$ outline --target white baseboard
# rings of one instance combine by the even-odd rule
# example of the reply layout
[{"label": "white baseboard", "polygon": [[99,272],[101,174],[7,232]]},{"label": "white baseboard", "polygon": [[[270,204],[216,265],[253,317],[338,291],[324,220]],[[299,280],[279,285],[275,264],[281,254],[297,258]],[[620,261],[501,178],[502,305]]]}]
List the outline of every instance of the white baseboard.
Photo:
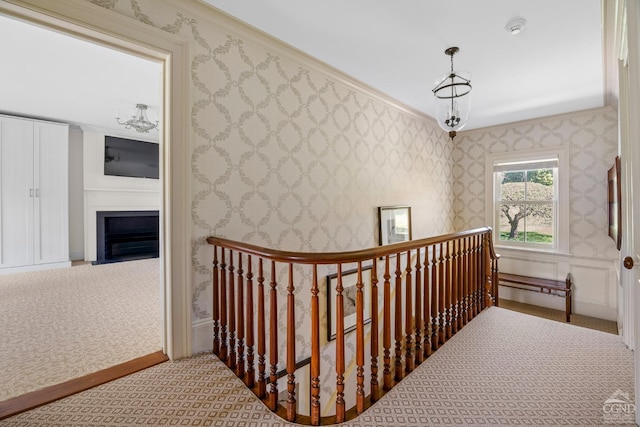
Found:
[{"label": "white baseboard", "polygon": [[192,322],[192,329],[193,333],[192,340],[192,348],[193,354],[195,354],[212,351],[213,347],[213,322],[212,318],[207,320],[200,320]]},{"label": "white baseboard", "polygon": [[47,270],[53,269],[66,268],[71,267],[71,261],[64,261],[62,262],[50,263],[30,265],[28,266],[13,267],[3,268],[0,269],[0,275],[9,274],[22,273],[27,272]]}]

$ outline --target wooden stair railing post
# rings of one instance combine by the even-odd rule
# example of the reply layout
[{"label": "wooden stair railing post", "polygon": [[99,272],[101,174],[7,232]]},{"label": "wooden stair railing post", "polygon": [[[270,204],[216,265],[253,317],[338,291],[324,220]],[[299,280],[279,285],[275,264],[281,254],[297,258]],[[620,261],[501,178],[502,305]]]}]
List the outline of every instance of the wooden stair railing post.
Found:
[{"label": "wooden stair railing post", "polygon": [[402,308],[402,285],[401,254],[397,252],[396,257],[395,282],[395,305],[394,320],[395,358],[395,373],[394,378],[396,382],[400,381],[404,376],[404,370],[402,364],[402,355],[403,333],[402,327],[403,323]]},{"label": "wooden stair railing post", "polygon": [[478,315],[481,310],[483,293],[483,286],[484,284],[482,266],[482,251],[481,249],[482,245],[480,236],[474,236],[475,242],[475,251],[476,267],[475,272],[476,294],[476,304],[474,312],[474,317]]},{"label": "wooden stair railing post", "polygon": [[383,382],[384,390],[389,390],[393,387],[393,383],[390,366],[391,362],[391,356],[390,352],[391,346],[391,309],[390,286],[390,268],[389,255],[385,255],[385,262],[384,285],[383,294],[384,292],[383,322]]},{"label": "wooden stair railing post", "polygon": [[236,369],[236,375],[240,378],[244,378],[245,374],[244,336],[244,279],[244,273],[242,261],[242,253],[238,251],[238,263],[237,276],[238,274],[237,283],[237,317],[238,315],[237,326],[238,331],[237,335],[238,353]]},{"label": "wooden stair railing post", "polygon": [[220,277],[220,318],[221,316],[220,327],[221,330],[220,335],[220,360],[226,363],[228,360],[227,325],[227,294],[226,279],[227,275],[226,271],[225,250],[223,247],[221,250]]},{"label": "wooden stair railing post", "polygon": [[458,305],[458,286],[459,282],[458,271],[457,243],[455,239],[451,243],[452,250],[451,263],[451,287],[452,291],[451,296],[451,318],[452,334],[457,333],[458,329],[458,318],[459,314]]},{"label": "wooden stair railing post", "polygon": [[[407,265],[405,271],[406,271],[405,280],[405,361],[405,372],[410,373],[415,368],[415,361],[413,351],[413,344],[412,340],[413,328],[413,321],[412,317],[413,313],[412,276],[411,259],[411,251],[407,251],[406,256],[406,261]],[[401,257],[399,253],[397,257]]]},{"label": "wooden stair railing post", "polygon": [[236,358],[236,329],[235,296],[235,278],[234,274],[235,268],[233,260],[233,252],[231,249],[229,253],[228,278],[229,302],[229,358],[228,365],[231,370],[235,371],[237,359]]},{"label": "wooden stair railing post", "polygon": [[264,284],[263,259],[259,257],[258,270],[258,313],[258,367],[257,395],[260,399],[264,399],[266,396],[266,364],[265,355],[266,351],[265,314],[265,307]]},{"label": "wooden stair railing post", "polygon": [[421,332],[422,324],[422,285],[423,287],[421,272],[421,251],[419,247],[416,252],[415,279],[415,314],[414,312],[415,320],[415,364],[419,365],[424,359],[422,348],[422,336]]},{"label": "wooden stair railing post", "polygon": [[340,423],[345,421],[345,417],[344,382],[345,365],[344,332],[344,312],[343,297],[342,268],[342,264],[337,264],[336,311],[336,399],[336,422]]},{"label": "wooden stair railing post", "polygon": [[295,344],[296,340],[295,331],[296,327],[295,316],[295,302],[294,291],[293,264],[289,262],[289,278],[287,290],[287,334],[286,347],[287,359],[286,363],[287,377],[287,397],[286,406],[287,420],[291,422],[295,421],[296,417],[295,378],[296,362],[295,357]]},{"label": "wooden stair railing post", "polygon": [[270,316],[269,339],[270,367],[269,407],[272,411],[276,411],[278,407],[277,366],[278,362],[278,322],[277,289],[276,266],[275,261],[271,261],[271,268],[270,295]]},{"label": "wooden stair railing post", "polygon": [[438,288],[438,279],[437,256],[437,247],[435,244],[430,248],[432,249],[431,280],[431,342],[433,352],[439,348],[439,331],[440,323],[439,325],[438,306],[439,295]]},{"label": "wooden stair railing post", "polygon": [[218,247],[214,245],[212,284],[212,289],[213,293],[212,297],[213,303],[212,311],[213,323],[213,353],[219,357],[220,357],[220,339],[219,335],[220,323],[219,306],[220,308],[219,291],[218,289],[219,285],[219,271],[218,264],[219,264],[217,255],[218,253]]},{"label": "wooden stair railing post", "polygon": [[465,245],[464,255],[465,267],[465,310],[464,323],[467,324],[471,319],[471,294],[473,289],[471,279],[472,279],[471,272],[472,265],[471,264],[471,258],[470,245],[471,241],[470,237],[464,237]]},{"label": "wooden stair railing post", "polygon": [[321,410],[320,403],[320,339],[319,335],[320,324],[319,301],[318,295],[319,291],[318,285],[317,264],[313,264],[313,272],[311,294],[311,349],[310,383],[311,387],[311,425],[320,425]]},{"label": "wooden stair railing post", "polygon": [[457,328],[460,329],[463,327],[464,302],[464,259],[462,254],[463,246],[463,239],[456,239],[457,245],[456,255],[457,263],[458,290],[457,307]]},{"label": "wooden stair railing post", "polygon": [[362,262],[358,262],[356,289],[356,413],[361,414],[364,410],[365,403],[364,380],[364,301],[362,271]]},{"label": "wooden stair railing post", "polygon": [[379,340],[378,301],[378,285],[377,260],[374,259],[372,264],[371,287],[371,345],[370,349],[371,359],[371,374],[370,387],[371,391],[370,396],[372,403],[378,400],[379,393],[378,372]]},{"label": "wooden stair railing post", "polygon": [[427,245],[424,249],[424,259],[423,263],[424,267],[423,282],[423,296],[424,300],[423,304],[424,340],[423,348],[424,358],[428,358],[431,354],[432,349],[431,336],[431,325],[432,321],[431,312],[431,293],[429,267],[429,249]]},{"label": "wooden stair railing post", "polygon": [[446,340],[446,330],[447,326],[446,317],[445,301],[446,295],[445,273],[444,256],[444,243],[439,243],[438,274],[439,302],[438,308],[439,316],[439,335],[438,339],[440,345],[444,344]]},{"label": "wooden stair railing post", "polygon": [[445,248],[444,266],[445,276],[444,280],[445,292],[445,322],[446,326],[445,335],[445,341],[452,337],[452,321],[453,317],[452,310],[452,275],[450,247],[450,241],[444,242]]},{"label": "wooden stair railing post", "polygon": [[254,309],[252,260],[252,256],[248,254],[248,269],[246,277],[247,295],[247,301],[245,306],[246,320],[247,318],[246,327],[247,361],[247,368],[245,378],[245,383],[249,388],[253,388],[255,385],[254,350]]}]

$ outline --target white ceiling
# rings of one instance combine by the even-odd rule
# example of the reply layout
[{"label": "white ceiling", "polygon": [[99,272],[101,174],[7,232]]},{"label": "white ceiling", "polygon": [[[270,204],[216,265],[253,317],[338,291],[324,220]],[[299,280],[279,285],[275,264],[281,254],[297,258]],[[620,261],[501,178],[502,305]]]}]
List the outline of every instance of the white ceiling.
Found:
[{"label": "white ceiling", "polygon": [[[0,15],[0,107],[0,112],[69,123],[101,130],[113,129],[115,133],[128,133],[115,120],[117,109],[122,117],[132,114],[136,103],[141,103],[149,105],[149,119],[155,121],[161,106],[161,76],[162,68],[160,64],[9,18]],[[146,139],[158,139],[158,132],[154,130],[147,134],[128,132],[130,136]]]},{"label": "white ceiling", "polygon": [[[432,88],[435,81],[449,70],[449,57],[443,53],[448,46],[460,46],[460,52],[454,58],[455,68],[472,72],[471,115],[467,129],[602,106],[604,93],[601,0],[404,0],[400,1],[376,0],[204,0],[209,3],[317,58],[427,115],[434,116]],[[0,16],[0,112],[57,120],[100,128],[120,129],[114,119],[117,108],[123,116],[139,102],[150,105],[150,120],[159,115],[161,95],[161,69],[160,64]],[[528,22],[523,31],[515,37],[503,29],[513,17],[524,17]]]},{"label": "white ceiling", "polygon": [[[601,14],[601,0],[354,0],[203,0],[208,3],[374,87],[402,102],[433,117],[435,113],[432,90],[435,81],[450,70],[450,60],[443,50],[457,45],[461,50],[454,58],[454,68],[472,73],[471,116],[466,129],[475,128],[602,106],[604,102],[603,52]],[[505,30],[505,25],[514,17],[526,18],[527,24],[520,34],[512,35]]]}]

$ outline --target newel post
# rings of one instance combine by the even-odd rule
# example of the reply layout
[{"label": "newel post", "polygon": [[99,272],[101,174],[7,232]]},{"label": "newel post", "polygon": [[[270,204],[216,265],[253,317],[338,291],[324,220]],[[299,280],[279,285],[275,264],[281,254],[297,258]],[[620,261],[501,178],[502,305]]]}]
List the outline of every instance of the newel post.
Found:
[{"label": "newel post", "polygon": [[484,289],[484,293],[485,299],[484,306],[489,307],[493,305],[492,298],[492,275],[491,268],[492,260],[490,246],[491,242],[490,241],[491,236],[490,232],[484,234],[483,243],[483,254],[484,252],[483,265],[484,270],[483,273],[485,278]]}]

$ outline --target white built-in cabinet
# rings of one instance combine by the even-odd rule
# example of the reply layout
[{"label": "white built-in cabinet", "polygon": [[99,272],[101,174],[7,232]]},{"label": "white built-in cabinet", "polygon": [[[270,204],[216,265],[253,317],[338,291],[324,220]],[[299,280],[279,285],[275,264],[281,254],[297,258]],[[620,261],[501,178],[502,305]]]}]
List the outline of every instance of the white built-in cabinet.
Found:
[{"label": "white built-in cabinet", "polygon": [[70,266],[69,253],[68,194],[68,125],[8,116],[0,115],[0,274],[15,272]]}]

